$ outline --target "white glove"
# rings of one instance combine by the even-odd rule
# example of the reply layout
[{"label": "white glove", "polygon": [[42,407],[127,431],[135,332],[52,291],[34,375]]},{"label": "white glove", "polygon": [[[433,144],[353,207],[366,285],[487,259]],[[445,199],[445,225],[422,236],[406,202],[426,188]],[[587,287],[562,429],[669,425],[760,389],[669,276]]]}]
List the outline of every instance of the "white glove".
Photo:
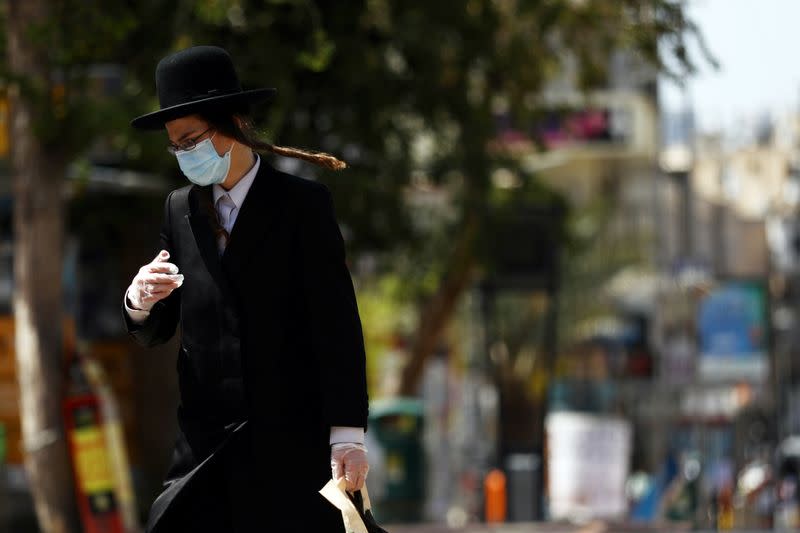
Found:
[{"label": "white glove", "polygon": [[346,490],[352,492],[360,490],[363,486],[366,479],[369,468],[367,456],[367,449],[363,444],[355,443],[336,443],[331,446],[331,459],[332,479],[337,480],[344,476],[346,483]]},{"label": "white glove", "polygon": [[134,309],[146,311],[150,311],[155,303],[165,298],[175,289],[182,285],[184,276],[178,273],[178,267],[172,263],[166,262],[170,255],[166,250],[162,250],[151,263],[142,266],[128,288],[127,295]]}]

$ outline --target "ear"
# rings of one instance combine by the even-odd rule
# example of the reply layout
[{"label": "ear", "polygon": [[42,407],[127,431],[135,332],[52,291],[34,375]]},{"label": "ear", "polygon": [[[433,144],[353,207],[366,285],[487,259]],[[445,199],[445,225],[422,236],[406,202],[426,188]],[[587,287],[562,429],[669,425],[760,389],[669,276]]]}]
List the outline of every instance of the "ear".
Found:
[{"label": "ear", "polygon": [[234,114],[233,116],[233,120],[237,128],[241,129],[245,128],[247,124],[247,120],[242,116],[238,114]]}]

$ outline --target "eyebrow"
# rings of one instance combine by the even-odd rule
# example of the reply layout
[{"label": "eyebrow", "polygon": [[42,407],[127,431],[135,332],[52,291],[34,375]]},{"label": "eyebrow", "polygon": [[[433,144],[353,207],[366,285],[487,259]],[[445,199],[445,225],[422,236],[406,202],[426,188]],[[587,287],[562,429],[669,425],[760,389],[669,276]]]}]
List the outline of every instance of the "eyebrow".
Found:
[{"label": "eyebrow", "polygon": [[181,142],[195,135],[198,128],[192,128],[181,136],[177,141],[175,141],[176,144]]}]

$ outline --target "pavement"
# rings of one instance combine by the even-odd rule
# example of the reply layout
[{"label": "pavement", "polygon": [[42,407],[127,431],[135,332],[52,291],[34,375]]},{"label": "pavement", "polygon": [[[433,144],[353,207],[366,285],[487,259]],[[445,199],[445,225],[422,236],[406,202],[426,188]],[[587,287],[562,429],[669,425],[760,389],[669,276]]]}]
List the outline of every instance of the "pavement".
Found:
[{"label": "pavement", "polygon": [[[586,524],[550,523],[522,523],[493,525],[481,524],[475,524],[453,529],[446,526],[437,524],[397,525],[386,525],[385,529],[390,533],[634,533],[661,532],[668,533],[688,531],[693,531],[690,524],[673,523],[660,525],[655,525],[623,523],[606,523],[597,521]],[[736,530],[740,533],[768,533],[763,530]],[[771,529],[769,533],[775,533]],[[698,531],[693,533],[702,533]]]},{"label": "pavement", "polygon": [[391,533],[631,533],[691,531],[690,525],[672,524],[665,526],[653,526],[638,524],[610,524],[597,521],[584,524],[554,523],[521,523],[492,525],[482,524],[475,524],[453,529],[445,525],[433,524],[405,525],[388,525],[384,528]]},{"label": "pavement", "polygon": [[492,525],[482,524],[467,525],[461,528],[450,528],[444,525],[430,524],[408,525],[388,525],[384,528],[390,533],[599,533],[604,530],[583,529],[579,526],[537,523],[519,523],[515,524]]}]

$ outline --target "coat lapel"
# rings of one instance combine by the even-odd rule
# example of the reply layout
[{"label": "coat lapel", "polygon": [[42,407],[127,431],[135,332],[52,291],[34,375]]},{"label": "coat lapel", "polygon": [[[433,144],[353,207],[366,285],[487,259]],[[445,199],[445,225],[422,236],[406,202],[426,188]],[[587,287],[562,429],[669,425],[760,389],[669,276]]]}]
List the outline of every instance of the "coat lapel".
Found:
[{"label": "coat lapel", "polygon": [[234,275],[242,271],[241,267],[245,265],[251,253],[260,246],[264,247],[263,241],[274,227],[275,223],[282,211],[282,205],[279,201],[280,194],[276,172],[262,157],[258,172],[250,188],[240,209],[230,235],[229,241],[221,258],[221,265],[224,272]]},{"label": "coat lapel", "polygon": [[194,197],[190,204],[190,212],[185,216],[190,226],[196,245],[209,273],[217,285],[223,292],[227,292],[228,286],[222,272],[219,254],[209,215],[202,207],[203,195],[205,200],[213,203],[211,186],[202,186],[194,185],[190,197]]},{"label": "coat lapel", "polygon": [[185,216],[190,225],[197,247],[210,274],[223,293],[229,293],[230,287],[227,276],[239,273],[250,255],[266,237],[282,211],[282,206],[276,170],[262,158],[258,172],[240,209],[223,255],[220,257],[209,216],[201,206],[201,196],[206,195],[205,200],[213,203],[212,187],[194,185],[191,192],[194,198],[190,203],[190,213]]}]

